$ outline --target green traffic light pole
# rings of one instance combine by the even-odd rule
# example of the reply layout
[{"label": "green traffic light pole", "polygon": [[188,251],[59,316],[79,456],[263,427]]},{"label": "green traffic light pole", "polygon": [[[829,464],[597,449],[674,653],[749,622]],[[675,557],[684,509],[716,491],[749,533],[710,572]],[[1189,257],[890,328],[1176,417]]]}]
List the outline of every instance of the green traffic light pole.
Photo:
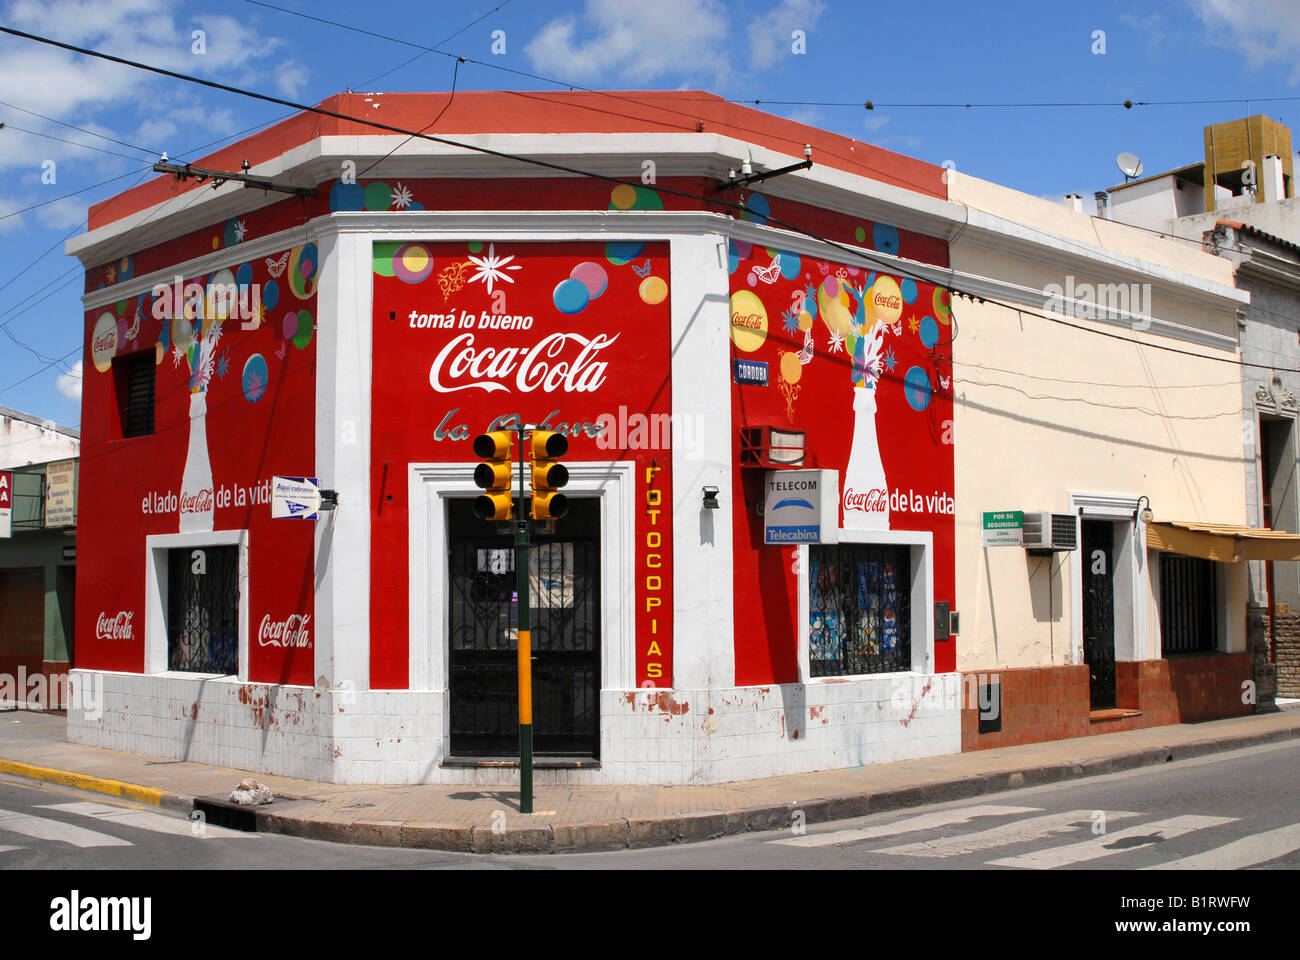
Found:
[{"label": "green traffic light pole", "polygon": [[517,428],[519,436],[519,484],[518,511],[516,526],[516,558],[518,605],[517,647],[519,682],[520,773],[521,777],[520,813],[531,814],[533,806],[532,717],[532,701],[529,562],[530,534],[528,516],[524,510],[524,438],[527,428],[521,420]]}]

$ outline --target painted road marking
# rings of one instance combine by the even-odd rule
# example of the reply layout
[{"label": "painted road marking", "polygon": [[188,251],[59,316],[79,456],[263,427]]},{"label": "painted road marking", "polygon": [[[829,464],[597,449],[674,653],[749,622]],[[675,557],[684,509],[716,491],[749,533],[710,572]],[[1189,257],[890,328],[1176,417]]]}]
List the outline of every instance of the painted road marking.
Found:
[{"label": "painted road marking", "polygon": [[41,809],[49,809],[165,834],[196,838],[260,838],[260,834],[229,829],[203,823],[200,832],[195,832],[195,822],[148,811],[114,806],[95,802],[72,802],[59,804],[41,805]]},{"label": "painted road marking", "polygon": [[[874,850],[871,853],[930,858],[944,858],[966,855],[1002,846],[1031,841],[1058,834],[1074,832],[1080,826],[1091,827],[1093,811],[1082,809],[1027,819],[971,834],[948,837]],[[1139,814],[1124,811],[1112,812],[1106,813],[1107,821],[1131,818]]]},{"label": "painted road marking", "polygon": [[1214,849],[1165,863],[1143,868],[1147,870],[1228,870],[1245,868],[1284,856],[1300,848],[1300,823],[1243,838]]},{"label": "painted road marking", "polygon": [[1012,857],[989,861],[988,865],[1035,869],[1048,869],[1072,865],[1151,846],[1157,843],[1199,830],[1238,821],[1239,818],[1186,815],[1136,826],[1090,840]]},{"label": "painted road marking", "polygon": [[133,845],[129,841],[59,821],[29,815],[0,808],[0,832],[11,832],[35,838],[68,843],[81,848]]},{"label": "painted road marking", "polygon": [[15,850],[19,850],[24,849],[23,847],[11,846],[0,845],[0,853],[3,853]]},{"label": "painted road marking", "polygon": [[817,847],[858,842],[877,838],[959,824],[964,824],[977,817],[989,817],[1042,812],[1042,808],[994,805],[977,805],[953,810],[926,814],[900,820],[888,824],[780,839],[768,842],[799,847]]}]

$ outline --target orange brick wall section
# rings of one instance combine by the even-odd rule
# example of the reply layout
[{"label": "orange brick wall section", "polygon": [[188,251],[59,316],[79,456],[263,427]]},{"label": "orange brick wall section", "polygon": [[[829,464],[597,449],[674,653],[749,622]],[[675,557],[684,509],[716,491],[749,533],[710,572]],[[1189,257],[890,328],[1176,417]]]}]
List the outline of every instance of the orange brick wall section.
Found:
[{"label": "orange brick wall section", "polygon": [[[1116,708],[1139,712],[1136,716],[1091,719],[1087,665],[1076,665],[969,672],[963,674],[963,690],[973,691],[962,702],[962,751],[976,750],[1248,714],[1254,711],[1251,704],[1242,704],[1242,682],[1252,679],[1252,665],[1249,653],[1179,655],[1168,659],[1116,663]],[[974,697],[975,683],[992,681],[1002,684],[1002,731],[978,734],[978,705]]]}]

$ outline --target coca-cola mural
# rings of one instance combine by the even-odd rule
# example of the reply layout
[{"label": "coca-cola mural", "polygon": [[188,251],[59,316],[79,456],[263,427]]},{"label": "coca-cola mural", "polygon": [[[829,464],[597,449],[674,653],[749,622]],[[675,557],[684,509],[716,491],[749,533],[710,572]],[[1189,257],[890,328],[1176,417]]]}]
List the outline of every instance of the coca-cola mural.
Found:
[{"label": "coca-cola mural", "polygon": [[[87,289],[125,288],[120,299],[87,312],[78,551],[77,666],[92,669],[139,671],[144,668],[147,536],[189,534],[197,548],[207,532],[248,530],[249,678],[258,682],[312,684],[314,652],[306,622],[313,610],[314,525],[271,519],[267,491],[271,475],[312,475],[315,471],[315,291],[319,266],[316,245],[309,243],[261,256],[241,256],[241,245],[251,235],[241,220],[233,230],[223,223],[197,235],[206,253],[217,253],[216,263],[205,274],[177,276],[164,272],[141,288],[136,262],[175,262],[166,243],[87,272]],[[125,437],[129,360],[147,355],[154,371],[154,430],[141,436]],[[287,227],[296,215],[288,211],[267,229]],[[269,616],[268,634],[258,628]]]},{"label": "coca-cola mural", "polygon": [[[733,384],[735,427],[764,425],[805,432],[806,467],[831,468],[840,472],[840,527],[862,531],[927,531],[934,535],[935,600],[953,600],[953,520],[952,323],[948,291],[914,279],[779,250],[730,243],[732,354],[736,358],[768,365],[768,384]],[[789,682],[797,679],[797,554],[794,549],[763,546],[761,518],[747,505],[762,502],[762,471],[741,469],[737,460],[735,479],[746,496],[735,505],[736,559],[737,683]],[[879,251],[906,256],[931,247],[921,239],[880,224],[858,233],[860,242],[869,234]],[[936,669],[954,670],[956,657],[951,642],[936,643]]]},{"label": "coca-cola mural", "polygon": [[[375,243],[374,250],[372,465],[372,596],[386,599],[371,604],[371,687],[403,689],[408,683],[409,645],[408,590],[425,589],[409,582],[408,463],[475,462],[471,444],[475,435],[523,420],[569,436],[568,462],[636,462],[636,535],[637,685],[669,686],[671,682],[671,431],[610,430],[611,425],[671,415],[668,245],[661,243],[526,243],[487,240],[468,243]],[[464,486],[473,491],[471,470],[465,470]],[[486,536],[496,533],[492,524],[483,523]]]}]

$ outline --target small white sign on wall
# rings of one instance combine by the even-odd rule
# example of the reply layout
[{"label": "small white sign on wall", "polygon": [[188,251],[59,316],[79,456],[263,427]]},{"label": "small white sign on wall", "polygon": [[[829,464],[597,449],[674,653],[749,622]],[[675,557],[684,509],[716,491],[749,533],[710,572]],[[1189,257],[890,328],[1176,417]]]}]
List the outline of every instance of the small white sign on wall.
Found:
[{"label": "small white sign on wall", "polygon": [[764,543],[770,545],[786,545],[804,543],[834,544],[838,542],[838,519],[839,491],[838,472],[833,470],[772,470],[767,473],[764,509]]}]

